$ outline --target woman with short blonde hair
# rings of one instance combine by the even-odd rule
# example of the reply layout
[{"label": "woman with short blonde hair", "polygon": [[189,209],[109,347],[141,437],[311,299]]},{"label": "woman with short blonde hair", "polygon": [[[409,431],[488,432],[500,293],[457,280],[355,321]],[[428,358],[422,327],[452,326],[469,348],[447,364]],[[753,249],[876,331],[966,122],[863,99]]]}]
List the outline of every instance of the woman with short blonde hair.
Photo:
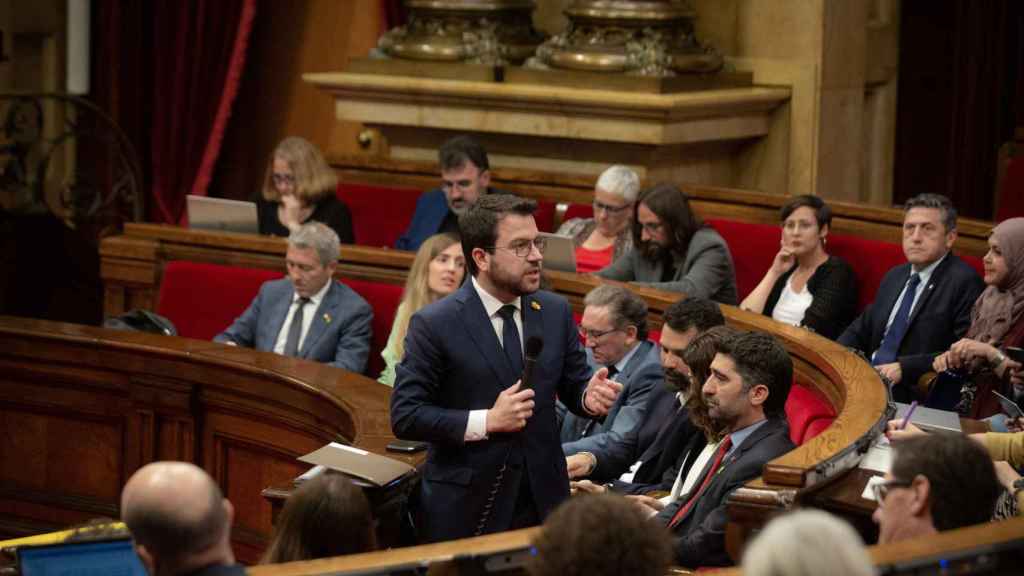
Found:
[{"label": "woman with short blonde hair", "polygon": [[315,145],[300,137],[288,137],[280,142],[271,155],[267,167],[260,197],[258,201],[260,233],[284,237],[308,221],[322,222],[334,230],[342,243],[354,243],[351,215],[347,206],[336,195],[337,177]]}]

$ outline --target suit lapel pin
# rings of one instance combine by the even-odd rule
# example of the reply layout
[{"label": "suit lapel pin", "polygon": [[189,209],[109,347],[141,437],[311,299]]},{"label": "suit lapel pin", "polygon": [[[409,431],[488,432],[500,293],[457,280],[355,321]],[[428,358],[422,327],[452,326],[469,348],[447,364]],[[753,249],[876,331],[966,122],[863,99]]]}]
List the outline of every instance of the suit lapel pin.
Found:
[{"label": "suit lapel pin", "polygon": [[332,320],[332,318],[329,313],[324,313],[323,316],[323,318],[326,324],[329,324]]},{"label": "suit lapel pin", "polygon": [[535,310],[539,311],[541,310],[541,306],[538,302],[534,301],[531,301],[531,307]]}]

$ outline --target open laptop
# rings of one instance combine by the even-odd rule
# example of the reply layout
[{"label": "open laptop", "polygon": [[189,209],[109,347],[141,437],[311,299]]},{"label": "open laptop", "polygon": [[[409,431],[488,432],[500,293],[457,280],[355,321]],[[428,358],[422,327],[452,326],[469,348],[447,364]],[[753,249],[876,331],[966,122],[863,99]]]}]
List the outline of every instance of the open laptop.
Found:
[{"label": "open laptop", "polygon": [[123,576],[146,576],[147,573],[135,551],[130,537],[90,541],[66,542],[37,546],[24,546],[17,548],[18,567],[20,576],[43,576],[57,574],[67,576],[89,576],[100,574]]},{"label": "open laptop", "polygon": [[[959,414],[955,412],[930,408],[918,405],[911,416],[911,422],[919,427],[923,429],[936,430],[943,430],[957,432],[962,432]],[[900,419],[904,418],[911,405],[904,403],[896,402],[897,411],[896,418]]]},{"label": "open laptop", "polygon": [[547,269],[575,273],[576,267],[575,245],[571,236],[541,232],[538,236],[546,238],[547,246],[544,255],[543,266]]},{"label": "open laptop", "polygon": [[215,230],[254,234],[258,234],[258,216],[256,203],[192,195],[187,195],[187,204],[189,227],[194,229]]}]

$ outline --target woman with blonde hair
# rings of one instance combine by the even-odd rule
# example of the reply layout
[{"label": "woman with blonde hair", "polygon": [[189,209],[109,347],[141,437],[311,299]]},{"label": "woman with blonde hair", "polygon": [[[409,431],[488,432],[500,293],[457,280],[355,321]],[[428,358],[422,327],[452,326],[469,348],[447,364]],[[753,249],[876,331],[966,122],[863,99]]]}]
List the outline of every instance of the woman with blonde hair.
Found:
[{"label": "woman with blonde hair", "polygon": [[351,215],[347,205],[336,196],[337,177],[315,145],[300,137],[288,137],[281,141],[272,153],[267,167],[261,195],[257,201],[260,233],[285,237],[305,223],[311,221],[322,222],[335,231],[343,244],[354,243]]},{"label": "woman with blonde hair", "polygon": [[401,302],[397,310],[391,332],[386,346],[382,353],[386,366],[378,380],[383,383],[393,387],[395,379],[395,366],[404,358],[404,341],[412,315],[425,306],[455,291],[465,278],[466,264],[461,244],[455,236],[448,234],[436,234],[424,241],[419,248],[407,278]]}]

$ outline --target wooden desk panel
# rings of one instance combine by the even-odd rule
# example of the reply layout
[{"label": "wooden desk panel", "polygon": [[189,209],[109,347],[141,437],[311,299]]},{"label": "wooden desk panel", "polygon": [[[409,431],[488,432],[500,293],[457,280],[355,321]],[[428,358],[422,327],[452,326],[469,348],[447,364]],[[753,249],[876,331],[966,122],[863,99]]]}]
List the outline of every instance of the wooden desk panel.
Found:
[{"label": "wooden desk panel", "polygon": [[[259,494],[264,487],[289,481],[309,467],[294,459],[336,439],[377,452],[392,438],[387,413],[390,389],[364,377],[322,364],[209,342],[0,316],[0,535],[15,536],[61,528],[99,516],[118,517],[121,487],[133,472],[148,462],[169,459],[191,461],[205,468],[216,480],[237,509],[232,539],[239,559],[253,563],[263,551],[271,531],[270,506]],[[404,460],[417,464],[416,456]]]}]

